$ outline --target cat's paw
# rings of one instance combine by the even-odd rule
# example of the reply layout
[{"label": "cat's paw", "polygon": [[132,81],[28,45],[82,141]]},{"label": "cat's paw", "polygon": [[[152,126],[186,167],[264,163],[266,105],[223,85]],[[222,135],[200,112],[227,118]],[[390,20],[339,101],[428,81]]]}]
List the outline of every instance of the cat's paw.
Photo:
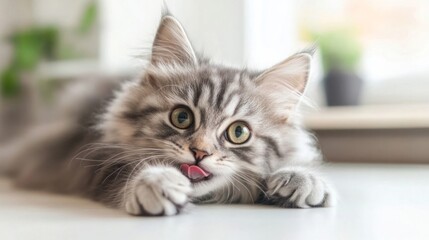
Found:
[{"label": "cat's paw", "polygon": [[151,168],[144,169],[136,178],[127,195],[124,205],[125,209],[129,214],[136,215],[159,216],[165,216],[178,214],[181,210],[189,201],[189,195],[192,190],[190,181],[176,169],[171,167],[149,167]]},{"label": "cat's paw", "polygon": [[321,207],[327,207],[335,205],[335,198],[334,193],[330,187],[326,183],[326,182],[316,175],[302,168],[284,168],[286,169],[281,169],[273,173],[268,179],[267,184],[268,191],[267,192],[269,199],[272,203],[283,207],[298,208]]}]

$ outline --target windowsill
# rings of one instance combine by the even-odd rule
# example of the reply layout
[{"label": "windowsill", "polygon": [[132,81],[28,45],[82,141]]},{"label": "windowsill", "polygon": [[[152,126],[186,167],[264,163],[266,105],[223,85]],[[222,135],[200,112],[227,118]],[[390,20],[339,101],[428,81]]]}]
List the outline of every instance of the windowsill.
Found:
[{"label": "windowsill", "polygon": [[332,162],[409,163],[429,163],[429,150],[428,146],[429,132],[429,105],[390,105],[388,106],[369,106],[325,108],[318,112],[308,114],[305,119],[305,123],[308,128],[314,132],[317,137],[320,148],[326,160]]},{"label": "windowsill", "polygon": [[324,108],[319,111],[307,114],[304,118],[304,122],[306,127],[313,130],[326,130],[369,129],[399,129],[422,128],[429,128],[429,104],[423,104],[419,105],[372,105],[364,106],[342,107],[334,107]]}]

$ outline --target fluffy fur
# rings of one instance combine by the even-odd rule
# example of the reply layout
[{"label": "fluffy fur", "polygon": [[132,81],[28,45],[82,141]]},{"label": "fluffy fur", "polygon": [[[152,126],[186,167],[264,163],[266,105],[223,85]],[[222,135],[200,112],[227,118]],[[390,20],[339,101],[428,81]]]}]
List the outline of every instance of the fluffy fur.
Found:
[{"label": "fluffy fur", "polygon": [[[334,204],[333,191],[318,175],[308,169],[320,161],[319,152],[314,148],[313,138],[299,126],[297,108],[308,79],[312,54],[304,52],[293,55],[284,61],[263,72],[258,72],[218,65],[197,57],[181,25],[172,16],[163,16],[153,46],[150,62],[140,78],[125,82],[113,82],[97,81],[92,88],[81,84],[72,87],[72,91],[64,97],[66,101],[57,108],[62,112],[49,123],[39,127],[16,143],[4,148],[2,155],[3,168],[21,186],[82,195],[114,207],[120,208],[134,215],[175,215],[189,202],[198,203],[256,203],[275,204],[281,207],[297,207],[301,208],[330,206]],[[178,170],[181,164],[196,164],[192,148],[202,149],[210,154],[197,164],[212,175],[210,179],[198,182],[192,182]],[[232,144],[225,136],[226,129],[235,121],[244,121],[251,130],[251,138],[243,144]],[[178,106],[185,106],[192,111],[194,121],[188,129],[179,129],[170,122],[170,113]]]}]

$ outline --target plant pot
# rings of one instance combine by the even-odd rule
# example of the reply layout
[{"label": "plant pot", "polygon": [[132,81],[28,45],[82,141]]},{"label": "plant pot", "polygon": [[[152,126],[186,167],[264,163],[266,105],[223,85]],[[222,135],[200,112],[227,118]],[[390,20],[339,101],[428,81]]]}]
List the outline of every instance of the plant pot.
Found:
[{"label": "plant pot", "polygon": [[363,86],[363,81],[356,73],[340,69],[330,69],[323,79],[325,94],[328,106],[343,106],[358,105],[360,102],[360,98]]}]

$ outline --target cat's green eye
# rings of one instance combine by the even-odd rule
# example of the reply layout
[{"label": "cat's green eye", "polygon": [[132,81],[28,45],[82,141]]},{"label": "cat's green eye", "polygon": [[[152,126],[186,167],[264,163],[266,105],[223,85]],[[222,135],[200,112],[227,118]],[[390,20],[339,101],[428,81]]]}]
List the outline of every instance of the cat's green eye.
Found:
[{"label": "cat's green eye", "polygon": [[194,118],[193,120],[193,115],[190,109],[186,107],[178,107],[171,112],[170,116],[170,120],[172,124],[176,127],[180,129],[184,129],[188,128],[192,125]]},{"label": "cat's green eye", "polygon": [[229,126],[226,132],[227,138],[231,143],[236,144],[242,144],[246,142],[250,139],[251,133],[249,128],[246,123],[240,121],[236,122],[235,122]]}]

